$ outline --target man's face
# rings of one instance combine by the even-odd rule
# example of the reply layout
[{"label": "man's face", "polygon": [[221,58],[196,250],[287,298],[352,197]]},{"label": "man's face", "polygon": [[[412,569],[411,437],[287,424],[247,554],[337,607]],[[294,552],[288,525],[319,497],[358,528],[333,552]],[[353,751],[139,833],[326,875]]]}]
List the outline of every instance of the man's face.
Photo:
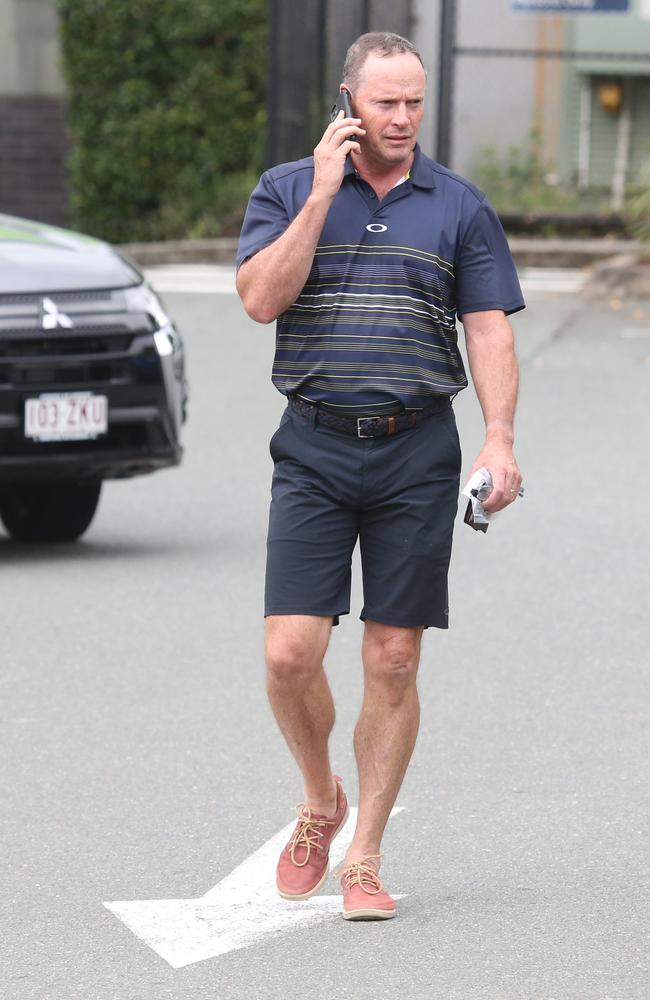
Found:
[{"label": "man's face", "polygon": [[352,95],[352,106],[366,133],[361,139],[362,158],[377,166],[390,167],[408,160],[414,147],[424,111],[423,105],[426,80],[424,70],[418,58],[409,52],[387,56],[370,53],[362,68],[359,84]]}]

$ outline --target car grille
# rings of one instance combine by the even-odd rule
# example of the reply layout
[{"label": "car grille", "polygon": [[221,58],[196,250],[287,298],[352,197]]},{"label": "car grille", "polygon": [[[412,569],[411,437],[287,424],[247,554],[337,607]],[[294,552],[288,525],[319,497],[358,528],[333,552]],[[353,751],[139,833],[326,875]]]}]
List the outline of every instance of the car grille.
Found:
[{"label": "car grille", "polygon": [[28,359],[32,357],[45,358],[49,356],[59,357],[68,355],[89,356],[101,356],[111,353],[128,351],[133,338],[129,335],[121,336],[105,333],[103,337],[97,337],[87,336],[71,338],[52,338],[44,339],[41,335],[34,339],[22,337],[0,344],[0,359],[15,358],[23,358]]},{"label": "car grille", "polygon": [[38,329],[42,297],[31,295],[0,296],[0,409],[6,409],[2,402],[2,390],[57,391],[75,390],[81,388],[97,391],[103,387],[148,381],[159,376],[159,359],[153,340],[154,324],[148,314],[126,312],[123,294],[118,291],[69,293],[54,296],[58,306],[63,307],[74,323],[74,328],[57,327],[53,330]]}]

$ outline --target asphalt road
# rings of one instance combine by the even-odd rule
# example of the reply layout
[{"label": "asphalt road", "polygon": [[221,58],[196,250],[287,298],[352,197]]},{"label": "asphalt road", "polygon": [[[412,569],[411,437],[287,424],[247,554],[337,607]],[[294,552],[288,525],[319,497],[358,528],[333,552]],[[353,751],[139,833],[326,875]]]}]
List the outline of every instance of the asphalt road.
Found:
[{"label": "asphalt road", "polygon": [[[165,298],[187,340],[192,402],[183,467],[138,480],[107,485],[95,523],[82,543],[67,548],[22,549],[0,535],[0,581],[3,815],[0,877],[4,963],[0,984],[6,1000],[187,1000],[315,996],[461,1000],[646,1000],[650,994],[648,895],[649,684],[648,680],[650,304],[589,303],[574,295],[534,298],[525,314],[514,318],[523,368],[517,449],[527,493],[484,537],[458,523],[451,577],[451,629],[426,634],[420,680],[423,710],[420,739],[398,803],[405,810],[389,824],[382,873],[389,891],[405,894],[397,919],[384,924],[349,924],[338,917],[267,933],[248,947],[174,969],[102,904],[114,901],[201,897],[291,820],[301,785],[266,704],[263,679],[261,600],[270,461],[266,445],[283,405],[269,381],[273,332],[247,320],[233,295],[167,294]],[[356,801],[351,735],[361,696],[357,587],[352,613],[335,632],[327,663],[338,707],[332,759]],[[456,403],[467,466],[481,441],[480,411],[469,390]]]}]

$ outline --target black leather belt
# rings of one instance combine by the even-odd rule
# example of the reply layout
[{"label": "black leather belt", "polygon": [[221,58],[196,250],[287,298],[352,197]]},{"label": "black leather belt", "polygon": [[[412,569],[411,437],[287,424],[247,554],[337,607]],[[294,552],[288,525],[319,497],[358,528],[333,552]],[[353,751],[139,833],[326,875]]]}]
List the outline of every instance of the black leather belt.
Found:
[{"label": "black leather belt", "polygon": [[379,416],[364,416],[354,417],[339,415],[315,404],[309,403],[295,396],[288,396],[288,404],[291,409],[304,417],[310,417],[315,409],[316,423],[362,438],[374,438],[393,434],[416,427],[425,419],[434,413],[448,409],[452,403],[449,396],[441,396],[428,406],[420,410],[409,411],[405,410],[393,415]]}]

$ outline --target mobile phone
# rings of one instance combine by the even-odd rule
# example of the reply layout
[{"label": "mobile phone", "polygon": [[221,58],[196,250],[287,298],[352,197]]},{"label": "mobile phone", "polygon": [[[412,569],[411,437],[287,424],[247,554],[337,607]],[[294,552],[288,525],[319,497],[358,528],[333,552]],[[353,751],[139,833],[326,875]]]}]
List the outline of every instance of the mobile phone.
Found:
[{"label": "mobile phone", "polygon": [[[344,114],[346,118],[353,118],[357,117],[354,112],[351,105],[351,97],[350,92],[346,89],[340,91]],[[354,134],[349,137],[352,141],[358,142],[360,137]]]}]

